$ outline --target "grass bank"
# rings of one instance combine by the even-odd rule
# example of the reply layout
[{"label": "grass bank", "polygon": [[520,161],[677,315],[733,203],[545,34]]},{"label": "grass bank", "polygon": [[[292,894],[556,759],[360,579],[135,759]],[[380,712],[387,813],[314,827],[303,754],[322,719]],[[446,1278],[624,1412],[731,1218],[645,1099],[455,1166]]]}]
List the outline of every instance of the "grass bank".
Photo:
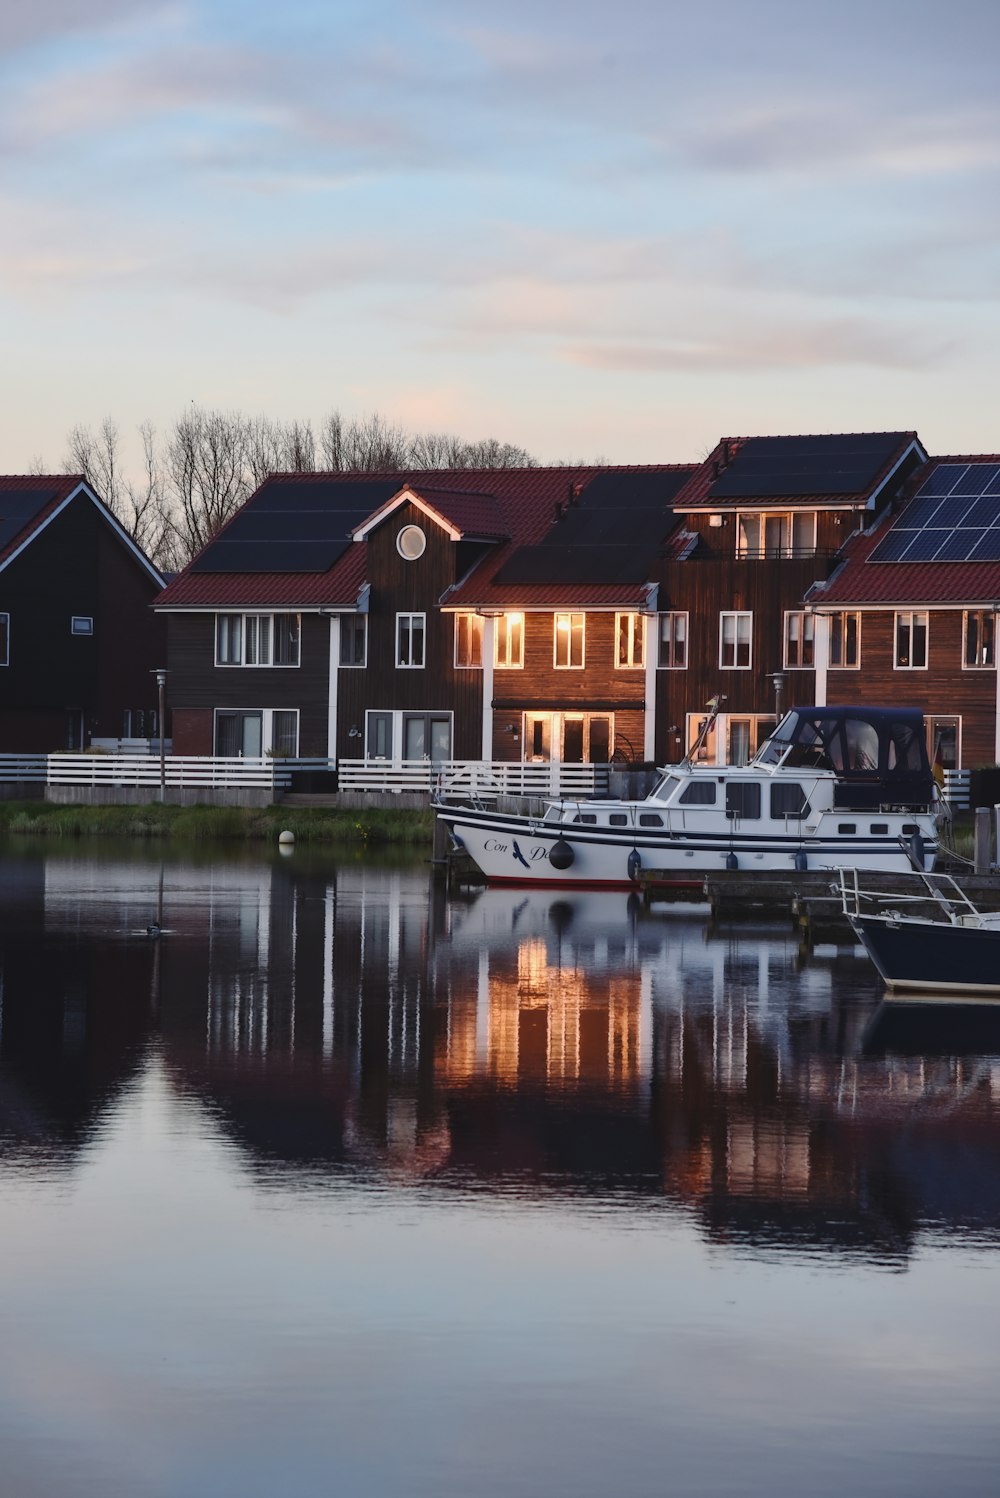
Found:
[{"label": "grass bank", "polygon": [[72,837],[99,836],[198,841],[239,840],[276,842],[280,831],[291,831],[299,843],[363,846],[417,846],[432,843],[434,815],[430,810],[367,810],[303,809],[285,812],[281,808],[185,807],[155,804],[144,806],[62,806],[39,802],[0,802],[0,835]]}]

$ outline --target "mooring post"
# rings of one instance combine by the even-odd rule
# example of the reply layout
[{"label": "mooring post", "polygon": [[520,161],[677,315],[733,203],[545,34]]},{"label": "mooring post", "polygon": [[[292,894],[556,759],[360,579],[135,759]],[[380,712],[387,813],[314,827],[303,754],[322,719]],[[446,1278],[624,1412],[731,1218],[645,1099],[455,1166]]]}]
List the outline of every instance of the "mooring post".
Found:
[{"label": "mooring post", "polygon": [[991,865],[992,845],[992,835],[991,816],[988,808],[976,808],[974,815],[974,872],[978,875],[988,873]]}]

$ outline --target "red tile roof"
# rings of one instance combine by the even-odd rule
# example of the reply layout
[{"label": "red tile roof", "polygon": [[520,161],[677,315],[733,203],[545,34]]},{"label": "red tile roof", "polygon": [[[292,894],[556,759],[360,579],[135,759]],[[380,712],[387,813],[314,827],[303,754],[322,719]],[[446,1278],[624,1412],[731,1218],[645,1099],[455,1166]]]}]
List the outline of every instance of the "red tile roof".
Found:
[{"label": "red tile roof", "polygon": [[83,475],[0,475],[0,524],[5,520],[3,499],[4,493],[38,493],[38,509],[24,518],[24,522],[0,547],[0,564],[6,561],[85,480]]},{"label": "red tile roof", "polygon": [[675,496],[674,507],[678,513],[706,508],[717,511],[735,508],[745,509],[765,505],[795,506],[808,504],[813,505],[823,498],[826,506],[861,502],[878,489],[912,444],[919,440],[915,431],[901,433],[831,434],[807,434],[763,439],[772,442],[786,440],[793,444],[808,440],[810,436],[828,439],[842,434],[846,442],[853,437],[899,437],[898,442],[892,455],[872,482],[854,494],[838,492],[834,494],[816,491],[790,495],[783,493],[769,497],[763,494],[741,497],[713,496],[708,492],[731,464],[745,444],[762,440],[745,436],[722,438],[682,490]]},{"label": "red tile roof", "polygon": [[[829,605],[950,604],[957,605],[990,603],[1000,599],[1000,562],[869,562],[872,552],[905,513],[906,506],[883,520],[871,529],[847,541],[843,563],[825,585],[815,585],[808,598],[817,608]],[[913,475],[907,486],[907,496],[914,495],[936,468],[943,464],[1000,463],[1000,455],[934,457]]]},{"label": "red tile roof", "polygon": [[[508,541],[494,548],[487,559],[443,601],[449,606],[506,606],[508,592],[510,607],[527,607],[526,593],[532,595],[542,607],[541,588],[518,587],[494,592],[488,580],[518,547],[537,543],[553,525],[556,507],[579,495],[593,478],[602,472],[676,472],[691,465],[582,465],[481,470],[413,470],[370,473],[274,475],[281,483],[392,482],[399,488],[408,486],[444,511],[444,496],[448,496],[448,519],[469,533],[489,515],[494,525],[498,514]],[[250,606],[254,607],[353,608],[365,577],[365,546],[356,543],[324,573],[214,573],[184,569],[156,600],[156,607],[185,609]],[[632,586],[556,587],[545,589],[545,599],[581,605],[587,594],[594,606],[640,607],[641,584]],[[665,507],[667,524],[671,523],[669,508]]]}]

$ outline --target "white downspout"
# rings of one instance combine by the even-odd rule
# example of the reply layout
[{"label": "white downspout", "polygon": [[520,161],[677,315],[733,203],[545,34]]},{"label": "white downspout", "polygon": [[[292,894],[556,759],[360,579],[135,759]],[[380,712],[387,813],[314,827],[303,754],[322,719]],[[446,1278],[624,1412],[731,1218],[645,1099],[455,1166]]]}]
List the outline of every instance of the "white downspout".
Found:
[{"label": "white downspout", "polygon": [[336,766],[339,667],[341,624],[340,615],[330,615],[329,653],[328,724],[327,755],[332,764]]},{"label": "white downspout", "polygon": [[829,647],[831,627],[831,616],[823,614],[814,615],[815,621],[814,630],[815,706],[827,706],[829,657]]},{"label": "white downspout", "polygon": [[482,661],[481,760],[489,764],[493,758],[493,715],[492,702],[494,694],[495,624],[495,617],[485,616],[483,622]]}]

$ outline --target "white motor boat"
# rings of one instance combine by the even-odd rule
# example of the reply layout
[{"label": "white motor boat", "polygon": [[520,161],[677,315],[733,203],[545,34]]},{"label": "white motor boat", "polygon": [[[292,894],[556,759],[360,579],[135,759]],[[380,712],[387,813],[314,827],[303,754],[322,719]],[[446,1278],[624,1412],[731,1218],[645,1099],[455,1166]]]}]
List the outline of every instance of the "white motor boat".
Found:
[{"label": "white motor boat", "polygon": [[765,873],[846,868],[887,872],[932,871],[942,810],[927,753],[923,716],[918,710],[876,707],[801,707],[790,711],[747,766],[711,766],[688,759],[663,769],[652,791],[641,801],[606,799],[544,801],[540,814],[504,811],[478,797],[463,804],[436,803],[437,814],[449,829],[455,847],[466,851],[489,882],[626,888],[646,876],[680,884],[699,884],[706,875],[726,869]]}]

